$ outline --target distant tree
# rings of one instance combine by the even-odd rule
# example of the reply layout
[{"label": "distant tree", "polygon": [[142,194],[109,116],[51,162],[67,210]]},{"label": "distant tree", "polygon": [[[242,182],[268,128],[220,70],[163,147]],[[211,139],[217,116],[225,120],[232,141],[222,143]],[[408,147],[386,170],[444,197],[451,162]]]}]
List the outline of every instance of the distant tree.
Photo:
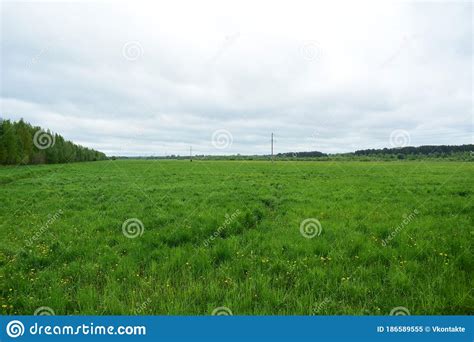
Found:
[{"label": "distant tree", "polygon": [[16,131],[18,136],[19,143],[19,147],[18,151],[19,155],[20,162],[27,164],[31,162],[30,161],[33,155],[33,143],[31,133],[27,125],[22,119],[17,123]]},{"label": "distant tree", "polygon": [[[94,150],[85,148],[81,146],[65,140],[61,135],[53,133],[49,131],[44,131],[39,127],[34,127],[21,119],[17,122],[12,122],[9,120],[0,120],[0,164],[14,164],[23,163],[27,164],[58,163],[62,163],[82,161],[94,161],[107,159],[105,154]],[[41,140],[34,142],[35,136],[39,131],[45,132],[45,136],[51,138],[51,143],[44,147]]]},{"label": "distant tree", "polygon": [[19,162],[20,158],[20,150],[19,141],[15,125],[8,120],[5,120],[1,123],[3,124],[2,141],[6,153],[5,162],[7,164],[15,164]]},{"label": "distant tree", "polygon": [[376,156],[374,155],[383,156],[404,155],[405,157],[411,155],[420,156],[439,157],[443,158],[454,153],[466,153],[474,151],[474,144],[468,144],[464,145],[435,145],[428,145],[416,147],[410,146],[398,148],[370,149],[354,151],[354,155],[361,156]]}]

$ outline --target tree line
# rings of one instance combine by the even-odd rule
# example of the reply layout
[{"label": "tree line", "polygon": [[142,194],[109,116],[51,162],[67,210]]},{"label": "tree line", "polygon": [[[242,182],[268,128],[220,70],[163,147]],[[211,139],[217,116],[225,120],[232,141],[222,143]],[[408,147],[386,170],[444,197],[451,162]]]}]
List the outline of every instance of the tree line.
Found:
[{"label": "tree line", "polygon": [[60,135],[25,122],[22,119],[16,122],[0,119],[0,164],[6,165],[25,164],[49,164],[75,162],[104,160],[108,158],[101,152],[78,145],[66,140]]},{"label": "tree line", "polygon": [[309,152],[303,151],[305,152],[294,152],[278,153],[275,157],[282,158],[301,158],[320,157],[327,157],[327,154],[317,151],[307,151]]},{"label": "tree line", "polygon": [[427,145],[416,147],[411,146],[396,148],[373,149],[359,150],[354,152],[354,154],[360,156],[383,155],[395,155],[399,156],[418,155],[436,157],[440,157],[457,153],[469,153],[474,151],[474,144],[466,144],[464,145]]}]

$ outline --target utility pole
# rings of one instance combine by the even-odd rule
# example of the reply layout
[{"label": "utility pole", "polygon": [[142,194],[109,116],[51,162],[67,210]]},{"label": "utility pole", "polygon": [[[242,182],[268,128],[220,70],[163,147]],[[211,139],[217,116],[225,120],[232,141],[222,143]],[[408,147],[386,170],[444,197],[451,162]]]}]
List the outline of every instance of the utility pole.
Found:
[{"label": "utility pole", "polygon": [[190,146],[190,160],[192,163],[192,146]]},{"label": "utility pole", "polygon": [[274,135],[272,131],[271,136],[271,160],[273,164],[274,158],[273,156],[274,152],[274,139],[273,137]]}]

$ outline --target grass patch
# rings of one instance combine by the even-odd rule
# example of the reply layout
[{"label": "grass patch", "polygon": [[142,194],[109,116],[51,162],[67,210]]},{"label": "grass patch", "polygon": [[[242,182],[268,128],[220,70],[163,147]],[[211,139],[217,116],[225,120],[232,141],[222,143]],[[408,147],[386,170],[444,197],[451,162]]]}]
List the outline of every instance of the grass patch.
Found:
[{"label": "grass patch", "polygon": [[[58,314],[210,314],[215,307],[226,306],[235,314],[356,314],[388,314],[393,307],[404,306],[413,314],[470,314],[474,310],[472,241],[474,229],[474,163],[417,161],[387,162],[278,162],[273,164],[261,161],[137,161],[129,160],[61,165],[49,165],[0,168],[1,204],[0,254],[1,308],[3,314],[31,314],[40,306],[49,306]],[[301,221],[316,218],[322,225],[322,234],[306,239],[300,232]],[[123,235],[122,224],[132,217],[143,223],[143,234],[131,239]]]}]

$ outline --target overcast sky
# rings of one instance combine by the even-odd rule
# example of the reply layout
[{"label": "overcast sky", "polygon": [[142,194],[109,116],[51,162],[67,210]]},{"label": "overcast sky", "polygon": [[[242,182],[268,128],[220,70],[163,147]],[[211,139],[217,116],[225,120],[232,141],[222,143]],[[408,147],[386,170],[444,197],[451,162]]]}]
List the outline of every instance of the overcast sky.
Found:
[{"label": "overcast sky", "polygon": [[177,1],[140,3],[136,1],[122,2],[1,2],[1,74],[0,117],[16,120],[22,118],[33,124],[48,128],[77,143],[100,150],[110,155],[150,155],[189,154],[189,145],[198,154],[269,154],[271,132],[275,133],[275,152],[320,150],[328,153],[407,145],[473,143],[472,79],[473,75],[473,5],[469,2],[345,2],[287,1],[282,5],[274,1],[202,1]]}]

